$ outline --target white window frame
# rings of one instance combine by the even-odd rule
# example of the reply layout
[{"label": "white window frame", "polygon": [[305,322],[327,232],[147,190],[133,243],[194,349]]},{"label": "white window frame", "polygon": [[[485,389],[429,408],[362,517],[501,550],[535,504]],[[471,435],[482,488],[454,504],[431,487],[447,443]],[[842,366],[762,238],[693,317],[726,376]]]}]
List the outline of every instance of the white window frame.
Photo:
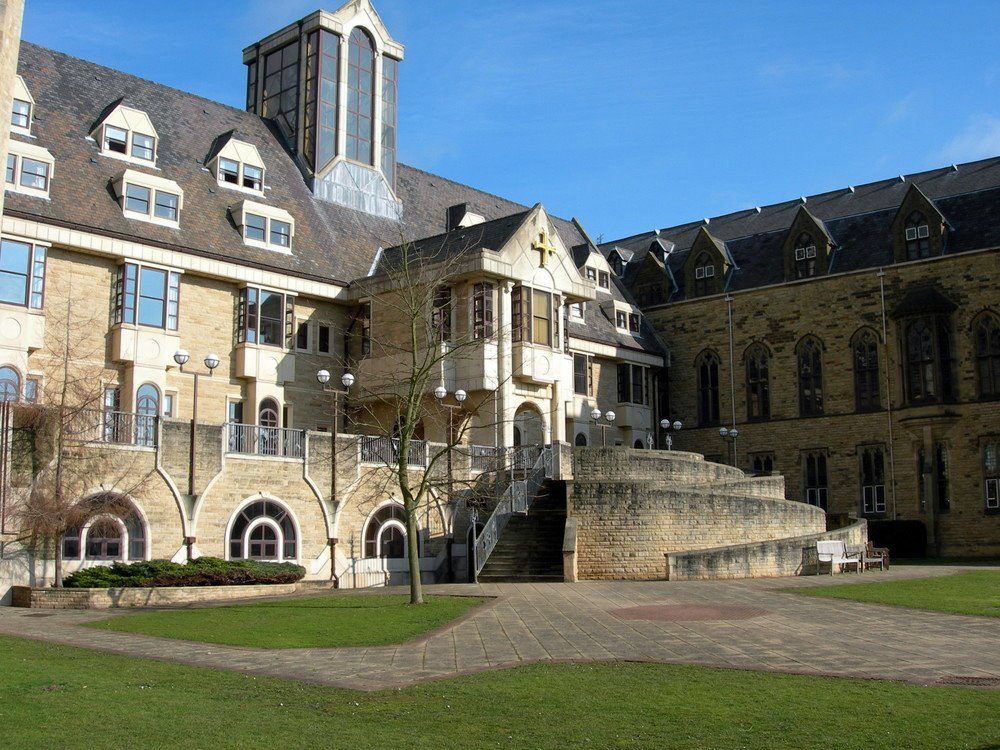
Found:
[{"label": "white window frame", "polygon": [[[10,131],[16,133],[32,137],[31,130],[35,108],[35,103],[22,77],[17,75],[14,80],[12,101]],[[19,101],[28,105],[28,112],[27,116],[28,122],[27,126],[20,126],[13,123],[13,109],[14,103]]]},{"label": "white window frame", "polygon": [[[219,186],[228,189],[260,196],[264,195],[264,188],[266,173],[265,166],[256,147],[252,144],[231,138],[212,160],[212,171],[215,176]],[[224,179],[223,160],[235,164],[236,183]],[[247,169],[254,169],[259,170],[260,176],[257,187],[244,184],[248,181]]]},{"label": "white window frame", "polygon": [[[130,170],[126,170],[114,183],[116,192],[119,198],[124,216],[128,218],[174,228],[179,228],[180,218],[183,207],[184,194],[182,189],[176,182],[155,176]],[[127,191],[130,186],[145,189],[149,191],[148,209],[145,213],[128,207],[128,200]],[[158,194],[169,195],[176,198],[176,219],[170,219],[156,215],[156,211]]]},{"label": "white window frame", "polygon": [[[4,190],[45,199],[49,199],[51,186],[54,175],[54,158],[48,150],[42,147],[11,139],[9,143],[9,151],[6,159],[14,158],[13,183],[7,181],[5,171]],[[25,159],[47,166],[45,189],[22,185]]]},{"label": "white window frame", "polygon": [[[295,221],[291,214],[282,209],[248,200],[244,200],[231,207],[230,211],[235,223],[239,227],[244,243],[248,246],[284,253],[291,254],[295,229]],[[260,240],[247,236],[247,229],[250,216],[264,219],[264,239]],[[275,222],[287,224],[289,228],[287,245],[271,242]]]},{"label": "white window frame", "polygon": [[[92,131],[91,136],[97,141],[101,155],[131,163],[155,168],[156,164],[160,139],[147,113],[120,104]],[[125,153],[114,151],[108,147],[108,128],[114,128],[124,133]],[[152,159],[134,155],[134,150],[138,147],[135,136],[140,136],[152,139]]]}]

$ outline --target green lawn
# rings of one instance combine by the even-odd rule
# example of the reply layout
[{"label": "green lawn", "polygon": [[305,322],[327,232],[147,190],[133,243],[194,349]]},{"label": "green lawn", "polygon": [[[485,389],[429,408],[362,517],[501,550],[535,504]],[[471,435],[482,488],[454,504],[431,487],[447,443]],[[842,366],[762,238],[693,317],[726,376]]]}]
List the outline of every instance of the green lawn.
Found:
[{"label": "green lawn", "polygon": [[785,589],[789,591],[812,596],[844,599],[869,603],[885,604],[950,613],[1000,617],[1000,571],[967,571],[956,575],[922,579],[881,581],[874,583],[863,583],[806,588]]},{"label": "green lawn", "polygon": [[995,747],[1000,741],[1000,691],[920,687],[902,684],[646,664],[535,665],[375,693],[363,693],[106,654],[0,636],[0,718],[4,748],[247,748],[270,747],[321,748],[636,748],[804,748],[906,750]]},{"label": "green lawn", "polygon": [[411,640],[462,615],[485,600],[481,598],[428,596],[423,606],[409,606],[408,596],[342,594],[215,607],[127,614],[92,623],[91,627],[185,640],[261,648],[297,648],[388,645]]}]

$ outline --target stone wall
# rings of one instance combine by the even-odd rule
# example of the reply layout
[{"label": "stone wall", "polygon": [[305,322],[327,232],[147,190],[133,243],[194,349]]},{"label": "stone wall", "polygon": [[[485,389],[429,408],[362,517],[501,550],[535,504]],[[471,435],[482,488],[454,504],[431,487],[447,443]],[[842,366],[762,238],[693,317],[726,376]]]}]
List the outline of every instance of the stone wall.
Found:
[{"label": "stone wall", "polygon": [[574,454],[575,477],[569,492],[568,515],[577,522],[576,565],[579,579],[662,579],[666,577],[665,554],[744,543],[776,540],[825,532],[825,514],[818,507],[784,499],[782,477],[749,478],[735,468],[705,461],[692,453],[619,449],[575,449]]}]

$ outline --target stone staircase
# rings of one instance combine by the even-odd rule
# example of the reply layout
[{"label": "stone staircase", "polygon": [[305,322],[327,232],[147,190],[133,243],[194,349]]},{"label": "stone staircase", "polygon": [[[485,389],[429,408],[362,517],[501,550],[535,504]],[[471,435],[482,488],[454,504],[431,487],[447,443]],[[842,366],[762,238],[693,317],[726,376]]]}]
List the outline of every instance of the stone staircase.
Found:
[{"label": "stone staircase", "polygon": [[562,549],[567,511],[565,483],[546,479],[535,496],[527,515],[514,515],[510,519],[479,578],[479,582],[563,582],[563,558]]}]

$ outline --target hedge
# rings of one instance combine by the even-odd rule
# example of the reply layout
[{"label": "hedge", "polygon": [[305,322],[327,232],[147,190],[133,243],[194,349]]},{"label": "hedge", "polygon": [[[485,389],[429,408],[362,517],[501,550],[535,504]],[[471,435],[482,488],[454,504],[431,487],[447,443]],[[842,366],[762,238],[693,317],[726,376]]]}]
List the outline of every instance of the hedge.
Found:
[{"label": "hedge", "polygon": [[236,560],[228,561],[212,557],[200,557],[183,564],[175,563],[165,560],[153,560],[127,564],[116,562],[109,566],[100,566],[84,569],[71,574],[64,579],[63,586],[69,588],[99,588],[205,586],[294,583],[305,576],[305,568],[291,563],[276,563],[247,560]]}]

